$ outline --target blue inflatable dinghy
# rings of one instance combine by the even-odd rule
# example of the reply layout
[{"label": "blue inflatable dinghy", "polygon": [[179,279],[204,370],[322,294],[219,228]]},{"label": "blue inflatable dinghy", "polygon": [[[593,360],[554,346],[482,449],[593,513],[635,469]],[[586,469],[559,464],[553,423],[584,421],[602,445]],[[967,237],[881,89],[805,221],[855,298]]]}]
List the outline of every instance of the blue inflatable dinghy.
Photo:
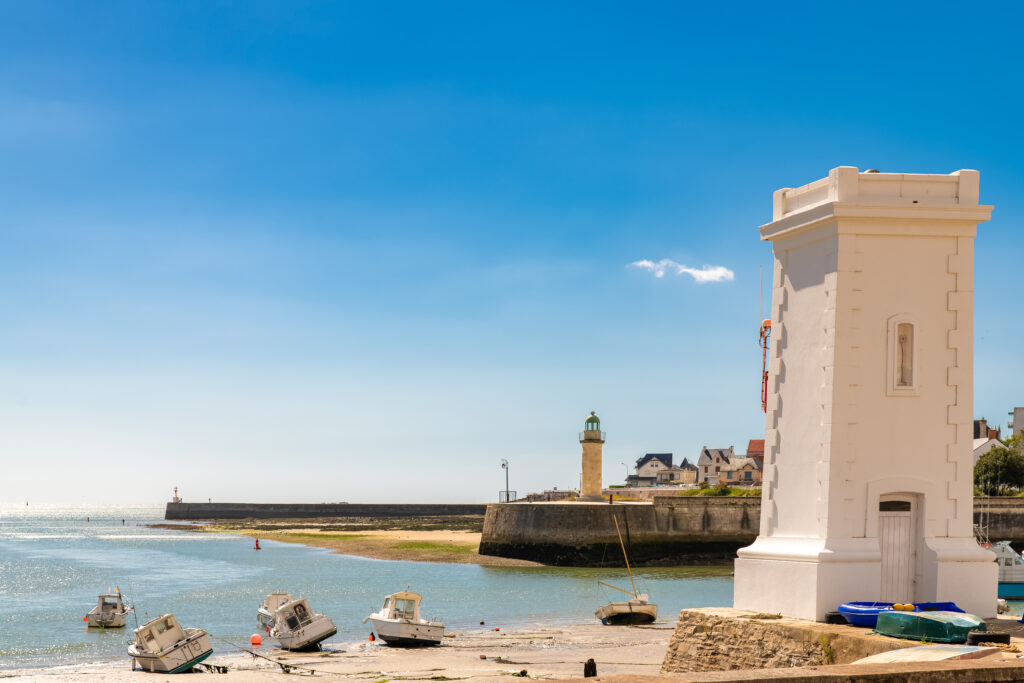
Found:
[{"label": "blue inflatable dinghy", "polygon": [[[848,602],[838,606],[838,612],[853,626],[876,628],[878,615],[882,611],[892,611],[894,603],[882,602]],[[913,603],[914,609],[910,612],[920,612],[941,611],[965,613],[962,609],[950,602],[937,602],[935,603]]]}]

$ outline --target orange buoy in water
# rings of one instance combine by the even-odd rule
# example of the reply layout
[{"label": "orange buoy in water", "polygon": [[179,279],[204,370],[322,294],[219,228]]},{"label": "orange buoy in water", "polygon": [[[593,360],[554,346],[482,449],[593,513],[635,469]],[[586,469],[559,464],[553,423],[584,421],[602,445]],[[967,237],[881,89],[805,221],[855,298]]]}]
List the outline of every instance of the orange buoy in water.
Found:
[{"label": "orange buoy in water", "polygon": [[375,636],[372,632],[367,639],[371,642],[374,642],[375,640]]},{"label": "orange buoy in water", "polygon": [[258,634],[253,634],[250,638],[250,642],[253,647],[259,647],[262,642],[262,637]]},{"label": "orange buoy in water", "polygon": [[87,615],[83,617],[83,621],[88,621],[88,615]]},{"label": "orange buoy in water", "polygon": [[261,546],[260,548],[258,537],[255,542],[254,550],[261,550]]}]

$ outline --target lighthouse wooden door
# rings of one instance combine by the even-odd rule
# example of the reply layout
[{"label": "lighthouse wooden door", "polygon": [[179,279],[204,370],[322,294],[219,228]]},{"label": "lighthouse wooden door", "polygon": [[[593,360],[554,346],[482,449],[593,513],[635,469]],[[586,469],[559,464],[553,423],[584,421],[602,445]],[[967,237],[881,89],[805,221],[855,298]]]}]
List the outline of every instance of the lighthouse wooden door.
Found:
[{"label": "lighthouse wooden door", "polygon": [[884,500],[879,503],[879,538],[881,554],[881,589],[880,600],[884,602],[913,602],[915,598],[916,549],[917,544],[913,502],[908,500]]}]

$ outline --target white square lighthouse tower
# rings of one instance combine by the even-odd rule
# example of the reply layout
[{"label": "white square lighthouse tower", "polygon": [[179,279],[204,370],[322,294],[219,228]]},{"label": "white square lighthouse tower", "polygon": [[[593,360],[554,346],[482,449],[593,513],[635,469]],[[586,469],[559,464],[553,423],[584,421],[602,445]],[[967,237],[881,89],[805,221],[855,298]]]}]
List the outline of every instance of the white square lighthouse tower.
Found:
[{"label": "white square lighthouse tower", "polygon": [[772,346],[768,380],[766,438],[760,532],[754,544],[739,551],[735,569],[735,607],[816,620],[846,601],[950,601],[981,617],[995,616],[998,573],[993,554],[977,545],[973,533],[972,411],[973,393],[973,243],[978,223],[989,219],[992,207],[979,204],[979,172],[965,169],[948,175],[880,173],[839,166],[822,179],[799,188],[775,191],[772,222],[760,228],[762,239],[772,242],[775,261],[772,300]]}]

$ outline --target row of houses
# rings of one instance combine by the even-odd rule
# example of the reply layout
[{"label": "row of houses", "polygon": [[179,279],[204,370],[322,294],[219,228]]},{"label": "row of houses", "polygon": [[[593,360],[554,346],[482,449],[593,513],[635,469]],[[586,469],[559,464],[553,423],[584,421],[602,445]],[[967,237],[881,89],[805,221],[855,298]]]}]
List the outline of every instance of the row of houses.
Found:
[{"label": "row of houses", "polygon": [[740,485],[759,485],[762,479],[764,451],[764,439],[749,440],[746,454],[737,456],[732,445],[727,448],[710,448],[703,445],[694,464],[685,456],[680,464],[674,465],[672,453],[648,453],[636,460],[635,473],[626,477],[626,487],[638,487],[664,485],[699,484],[704,481],[712,485],[722,482]]},{"label": "row of houses", "polygon": [[[764,439],[751,439],[748,444],[746,454],[736,455],[733,445],[727,448],[711,448],[703,445],[694,463],[685,457],[680,463],[674,465],[672,453],[647,453],[636,460],[635,473],[627,476],[626,487],[643,487],[665,485],[692,485],[707,482],[710,486],[722,482],[732,485],[761,485],[764,456]],[[995,447],[1003,445],[999,427],[990,427],[985,419],[974,420],[974,463],[982,455]],[[1010,423],[1011,430],[1024,433],[1024,408],[1016,408],[1009,414],[1014,418]]]}]

